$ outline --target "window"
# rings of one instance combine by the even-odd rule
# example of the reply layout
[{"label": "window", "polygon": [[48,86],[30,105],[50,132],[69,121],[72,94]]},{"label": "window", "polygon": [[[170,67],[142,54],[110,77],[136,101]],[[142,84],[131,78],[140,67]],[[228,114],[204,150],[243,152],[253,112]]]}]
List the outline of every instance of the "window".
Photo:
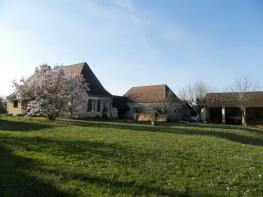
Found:
[{"label": "window", "polygon": [[18,108],[18,101],[14,101],[13,103],[13,107],[16,108]]},{"label": "window", "polygon": [[91,100],[88,100],[88,105],[87,110],[88,112],[92,111],[93,100],[89,99]]},{"label": "window", "polygon": [[97,102],[97,112],[100,112],[101,110],[101,101],[99,99]]},{"label": "window", "polygon": [[92,105],[92,110],[95,111],[96,109],[96,102],[95,101],[97,100],[93,100]]}]

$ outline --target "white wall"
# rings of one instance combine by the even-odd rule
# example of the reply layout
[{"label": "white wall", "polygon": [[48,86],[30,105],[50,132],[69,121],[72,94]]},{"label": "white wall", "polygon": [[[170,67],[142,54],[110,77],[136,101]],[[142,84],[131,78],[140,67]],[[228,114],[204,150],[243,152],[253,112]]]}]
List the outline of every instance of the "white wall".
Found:
[{"label": "white wall", "polygon": [[[104,115],[108,118],[111,118],[112,108],[112,99],[109,97],[91,97],[93,96],[89,97],[89,101],[88,101],[79,106],[78,105],[77,113],[74,113],[74,118],[91,118],[98,117],[102,118]],[[90,102],[92,99],[93,105],[92,110],[88,112],[88,102]],[[100,111],[97,111],[98,100],[100,100]],[[107,108],[107,112],[104,112],[104,109]]]}]

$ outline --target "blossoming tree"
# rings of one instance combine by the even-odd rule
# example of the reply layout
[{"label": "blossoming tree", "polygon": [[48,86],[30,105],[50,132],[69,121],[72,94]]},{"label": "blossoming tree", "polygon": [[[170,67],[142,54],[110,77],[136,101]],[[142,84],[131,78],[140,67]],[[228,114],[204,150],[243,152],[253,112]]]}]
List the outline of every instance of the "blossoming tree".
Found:
[{"label": "blossoming tree", "polygon": [[57,116],[63,113],[68,113],[72,117],[84,101],[87,101],[88,97],[88,85],[82,75],[77,73],[65,73],[62,66],[56,66],[53,68],[45,64],[39,66],[36,70],[34,75],[30,79],[26,80],[22,79],[20,84],[14,82],[15,87],[17,92],[17,98],[27,104],[25,106],[23,109],[24,114],[29,115],[44,116],[51,120],[55,120]]}]

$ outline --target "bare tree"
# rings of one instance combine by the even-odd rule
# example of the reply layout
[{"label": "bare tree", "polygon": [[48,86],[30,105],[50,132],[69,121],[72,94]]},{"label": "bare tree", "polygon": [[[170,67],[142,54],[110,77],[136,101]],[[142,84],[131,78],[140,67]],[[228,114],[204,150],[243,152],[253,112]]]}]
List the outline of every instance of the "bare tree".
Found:
[{"label": "bare tree", "polygon": [[249,107],[249,103],[251,99],[251,95],[250,92],[254,91],[259,88],[258,84],[249,79],[249,78],[244,77],[242,78],[236,78],[234,82],[230,87],[230,88],[232,95],[232,99],[235,105],[240,109],[242,117],[242,125],[246,126],[247,124],[247,117],[246,108]]},{"label": "bare tree", "polygon": [[[156,113],[167,114],[168,116],[168,118],[172,119],[175,110],[178,106],[179,103],[180,105],[180,99],[176,97],[176,96],[169,88],[166,94],[165,99],[166,100],[163,100],[159,103],[153,107],[151,111]],[[156,94],[157,99],[160,95]]]},{"label": "bare tree", "polygon": [[161,102],[162,107],[164,111],[168,116],[169,119],[173,119],[174,118],[175,110],[180,107],[182,107],[182,103],[180,99],[170,90],[167,93],[167,95],[165,101],[164,100],[162,104]]},{"label": "bare tree", "polygon": [[208,93],[210,89],[208,85],[205,82],[201,81],[197,81],[196,83],[187,87],[183,89],[179,92],[179,96],[182,100],[186,101],[191,108],[195,111],[198,117],[200,117],[200,115],[202,108],[204,108],[206,104],[205,97],[207,93]]},{"label": "bare tree", "polygon": [[175,109],[175,96],[172,91],[168,91],[166,99],[163,103],[163,105],[162,103],[164,109],[169,117],[170,119]]}]

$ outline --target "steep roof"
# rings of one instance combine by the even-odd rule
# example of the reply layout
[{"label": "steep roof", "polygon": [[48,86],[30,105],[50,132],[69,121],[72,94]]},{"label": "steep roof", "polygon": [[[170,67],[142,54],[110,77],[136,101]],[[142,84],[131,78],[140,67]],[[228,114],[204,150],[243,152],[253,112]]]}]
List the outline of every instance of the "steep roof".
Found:
[{"label": "steep roof", "polygon": [[89,85],[89,89],[90,89],[88,93],[91,96],[110,97],[112,96],[102,85],[87,63],[85,62],[82,63],[65,66],[64,69],[65,73],[77,73],[82,74],[86,81]]},{"label": "steep roof", "polygon": [[124,94],[124,96],[135,102],[142,103],[159,103],[164,102],[167,100],[169,92],[171,93],[171,95],[172,99],[176,102],[180,102],[180,100],[172,91],[168,86],[163,84],[164,85],[157,85],[145,86],[135,87],[131,88],[128,92]]},{"label": "steep roof", "polygon": [[[208,107],[223,107],[221,106],[228,107],[237,107],[237,105],[235,101],[235,99],[238,93],[232,92],[233,93],[229,92],[230,93],[208,93],[205,98],[207,103]],[[249,107],[263,107],[263,91],[259,92],[247,92],[246,106]]]},{"label": "steep roof", "polygon": [[[88,94],[91,96],[107,97],[111,97],[112,96],[102,85],[87,63],[85,62],[81,63],[75,64],[64,66],[63,65],[63,69],[65,73],[75,73],[82,74],[86,81],[89,85],[89,89]],[[7,97],[7,99],[12,100],[16,100],[16,93],[13,93]],[[34,75],[27,80],[30,80],[34,78],[36,76]]]},{"label": "steep roof", "polygon": [[82,71],[84,66],[85,66],[86,62],[84,62],[82,63],[75,64],[64,66],[63,65],[63,69],[66,74],[71,73],[79,73],[79,75]]},{"label": "steep roof", "polygon": [[6,97],[7,100],[17,100],[17,97],[16,92],[15,92],[11,94]]}]

